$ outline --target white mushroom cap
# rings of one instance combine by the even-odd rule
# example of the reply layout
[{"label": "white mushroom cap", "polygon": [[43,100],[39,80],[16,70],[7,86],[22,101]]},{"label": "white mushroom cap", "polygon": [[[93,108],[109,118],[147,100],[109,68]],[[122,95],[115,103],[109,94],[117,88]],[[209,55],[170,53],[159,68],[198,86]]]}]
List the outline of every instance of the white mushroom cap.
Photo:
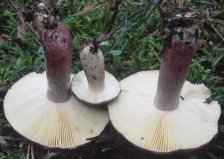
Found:
[{"label": "white mushroom cap", "polygon": [[181,93],[181,95],[185,100],[181,100],[177,109],[170,111],[164,111],[160,110],[155,106],[153,101],[156,91],[159,71],[143,71],[130,76],[120,82],[122,92],[117,99],[108,106],[109,110],[110,119],[115,129],[129,141],[135,145],[144,149],[156,152],[169,152],[184,149],[194,149],[206,144],[215,136],[218,130],[218,121],[221,109],[217,101],[213,101],[209,104],[204,102],[206,98],[210,96],[210,91],[202,84],[198,85],[194,85],[187,81],[186,80]]},{"label": "white mushroom cap", "polygon": [[81,103],[75,98],[73,96],[67,101],[63,103],[57,103],[50,101],[47,97],[47,90],[48,88],[46,74],[44,73],[40,74],[34,73],[30,73],[21,79],[13,85],[6,95],[4,102],[4,107],[5,115],[7,119],[14,129],[19,133],[25,137],[37,143],[48,147],[55,148],[74,148],[80,145],[87,143],[87,138],[91,138],[96,136],[100,134],[108,123],[109,119],[108,113],[106,109],[97,109],[93,107],[89,107]]},{"label": "white mushroom cap", "polygon": [[95,105],[105,103],[110,101],[114,99],[119,95],[120,91],[120,87],[119,83],[115,77],[111,74],[109,72],[105,71],[105,76],[104,85],[103,89],[97,90],[97,87],[89,87],[89,85],[85,74],[84,71],[80,71],[80,72],[76,74],[73,78],[71,86],[72,91],[77,98],[87,103]]}]

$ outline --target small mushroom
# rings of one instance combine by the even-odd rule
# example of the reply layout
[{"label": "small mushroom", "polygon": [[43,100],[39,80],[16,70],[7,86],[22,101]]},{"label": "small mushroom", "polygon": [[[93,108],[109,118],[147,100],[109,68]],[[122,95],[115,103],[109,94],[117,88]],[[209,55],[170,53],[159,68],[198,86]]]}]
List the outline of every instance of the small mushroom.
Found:
[{"label": "small mushroom", "polygon": [[108,72],[104,70],[104,56],[102,50],[99,48],[97,43],[95,39],[90,38],[86,38],[82,40],[82,44],[80,52],[80,59],[83,70],[76,74],[73,78],[71,88],[75,96],[80,100],[86,103],[94,105],[101,105],[101,104],[110,102],[118,96],[120,92],[120,88],[119,83],[115,77],[111,74]]},{"label": "small mushroom", "polygon": [[89,142],[86,138],[91,138],[100,134],[108,123],[109,119],[107,110],[103,109],[98,109],[85,105],[72,96],[70,89],[70,85],[72,74],[70,74],[71,69],[72,51],[72,37],[62,22],[58,22],[57,26],[51,29],[49,28],[44,31],[42,42],[45,54],[46,72],[38,74],[34,72],[30,73],[15,83],[7,93],[4,100],[4,109],[5,115],[8,121],[17,132],[34,142],[52,148],[74,148]]},{"label": "small mushroom", "polygon": [[[163,57],[162,62],[160,67],[160,71],[142,71],[123,79],[120,83],[122,91],[118,98],[108,105],[110,118],[113,125],[116,130],[131,143],[150,152],[165,153],[181,150],[193,150],[209,143],[218,132],[218,121],[221,109],[217,101],[213,101],[208,104],[204,102],[210,95],[210,91],[202,84],[196,85],[184,80],[186,79],[187,71],[192,59],[193,54],[198,48],[201,40],[197,38],[196,31],[198,28],[196,22],[190,22],[196,17],[189,17],[180,22],[176,18],[174,25],[166,25],[165,28],[171,30],[178,29],[179,32],[169,32],[170,34],[165,40],[162,51]],[[183,13],[179,15],[191,15],[187,10],[187,13]],[[182,100],[180,96],[182,96],[184,100]]]}]

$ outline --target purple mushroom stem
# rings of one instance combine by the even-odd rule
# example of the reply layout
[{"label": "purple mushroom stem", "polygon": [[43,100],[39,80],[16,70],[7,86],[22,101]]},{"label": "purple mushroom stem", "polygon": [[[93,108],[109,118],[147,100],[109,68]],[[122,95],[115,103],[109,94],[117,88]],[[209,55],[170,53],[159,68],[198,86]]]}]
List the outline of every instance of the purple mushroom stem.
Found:
[{"label": "purple mushroom stem", "polygon": [[69,32],[63,23],[64,22],[58,22],[58,24],[56,28],[50,29],[46,29],[43,36],[43,46],[45,54],[46,68],[46,73],[48,81],[48,86],[47,95],[49,99],[50,100],[54,102],[59,102],[59,103],[67,101],[70,97],[71,96],[70,89],[70,74],[71,70],[72,52],[72,38]]},{"label": "purple mushroom stem", "polygon": [[[157,108],[167,111],[176,109],[178,107],[180,98],[181,91],[187,76],[188,68],[191,63],[193,55],[203,44],[203,40],[199,39],[197,35],[198,29],[198,25],[192,22],[191,17],[187,20],[190,21],[184,25],[182,21],[180,21],[179,25],[176,21],[175,25],[169,24],[166,27],[170,35],[165,40],[162,51],[162,62],[160,68],[159,76],[157,86],[157,90],[156,95],[154,99],[154,102]],[[195,14],[191,14],[191,12],[181,15],[183,16],[195,16]],[[173,16],[177,18],[177,15]],[[186,17],[182,17],[185,18],[186,20]]]}]

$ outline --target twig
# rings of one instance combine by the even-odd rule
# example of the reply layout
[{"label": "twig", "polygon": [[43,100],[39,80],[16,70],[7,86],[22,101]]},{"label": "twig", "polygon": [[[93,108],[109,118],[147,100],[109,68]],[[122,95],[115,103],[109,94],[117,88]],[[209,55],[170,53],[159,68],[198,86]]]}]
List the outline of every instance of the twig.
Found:
[{"label": "twig", "polygon": [[31,159],[35,159],[34,154],[34,148],[32,143],[31,145]]},{"label": "twig", "polygon": [[154,36],[156,36],[159,37],[157,36],[162,37],[160,36],[159,35],[159,29],[157,29],[149,35]]},{"label": "twig", "polygon": [[93,12],[93,11],[98,9],[106,5],[107,4],[109,3],[107,2],[105,2],[101,4],[96,6],[90,7],[89,9],[81,11],[81,12],[71,15],[70,17],[78,16],[84,14],[91,12]]},{"label": "twig", "polygon": [[[136,17],[136,18],[140,16],[142,12],[146,10],[148,6],[146,6],[145,4],[141,6],[140,9],[133,13],[124,20],[121,22],[120,23],[117,27],[112,30],[107,34],[105,33],[98,38],[97,41],[99,43],[100,43],[107,40],[116,32],[122,27],[125,25],[125,20],[129,20],[135,17]],[[154,0],[148,12],[147,11],[147,16],[152,12],[159,2],[159,0]]]},{"label": "twig", "polygon": [[[211,28],[220,38],[224,43],[224,37],[215,29],[213,25],[209,23],[210,24],[208,24]],[[207,8],[206,12],[207,18],[209,21],[212,21],[210,17],[209,16],[209,11]]]},{"label": "twig", "polygon": [[224,43],[224,37],[216,30],[212,24],[210,24],[210,26],[213,30],[220,38]]},{"label": "twig", "polygon": [[24,142],[28,142],[28,140],[23,139],[13,138],[9,136],[1,136],[4,140],[14,141],[18,141],[22,142],[20,141]]},{"label": "twig", "polygon": [[28,145],[27,152],[26,159],[29,159],[30,153],[30,142]]},{"label": "twig", "polygon": [[28,22],[25,22],[23,17],[19,10],[18,10],[16,6],[11,0],[7,0],[9,4],[12,9],[16,14],[21,22],[24,22],[28,27],[31,31],[31,32],[34,36],[36,41],[37,41],[40,46],[41,44],[41,43],[39,39],[39,36],[38,35]]},{"label": "twig", "polygon": [[210,18],[212,23],[214,23],[224,26],[224,21],[218,19],[212,18]]},{"label": "twig", "polygon": [[[124,26],[125,22],[126,21],[121,21],[123,22],[119,22],[121,23],[115,28],[107,34],[104,33],[104,34],[100,36],[97,40],[98,43],[100,43],[107,40],[117,31],[123,26]],[[143,12],[146,8],[145,4],[143,7],[142,7],[137,11],[132,14],[127,18],[128,20]]]},{"label": "twig", "polygon": [[21,22],[24,22],[23,16],[22,16],[14,3],[10,0],[8,0],[8,2],[10,6],[14,11],[18,17]]},{"label": "twig", "polygon": [[205,153],[212,159],[219,159],[217,157],[212,154],[208,152]]},{"label": "twig", "polygon": [[118,12],[118,8],[120,4],[122,1],[120,0],[115,0],[115,2],[114,6],[113,6],[109,9],[113,9],[113,13],[111,18],[109,22],[106,24],[107,28],[105,33],[107,34],[111,31],[112,27],[112,25],[114,22]]},{"label": "twig", "polygon": [[178,1],[179,3],[178,2],[179,6],[177,7],[182,8],[183,7],[184,1],[185,0],[180,0]]},{"label": "twig", "polygon": [[210,17],[212,17],[212,18],[221,14],[224,12],[224,10],[220,10],[222,11],[218,11],[212,14]]},{"label": "twig", "polygon": [[195,3],[197,3],[208,4],[213,5],[214,3],[213,2],[203,1],[195,1]]},{"label": "twig", "polygon": [[3,83],[5,83],[12,78],[17,75],[18,75],[19,72],[23,71],[26,67],[25,66],[23,67],[17,71],[12,75],[3,81]]},{"label": "twig", "polygon": [[153,46],[150,45],[149,47],[153,50],[154,51],[152,51],[155,56],[157,57],[160,62],[162,62],[161,58],[159,56],[155,50]]}]

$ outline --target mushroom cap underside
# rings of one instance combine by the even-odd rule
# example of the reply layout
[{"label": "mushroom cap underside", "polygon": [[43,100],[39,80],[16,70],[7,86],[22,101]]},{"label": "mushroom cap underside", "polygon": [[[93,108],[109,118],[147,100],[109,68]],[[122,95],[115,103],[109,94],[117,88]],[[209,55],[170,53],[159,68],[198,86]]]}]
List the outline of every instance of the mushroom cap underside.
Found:
[{"label": "mushroom cap underside", "polygon": [[63,103],[55,103],[51,101],[47,98],[47,88],[48,90],[46,74],[45,73],[39,74],[33,72],[27,75],[14,84],[10,90],[6,94],[4,102],[4,109],[5,115],[7,119],[14,129],[23,136],[41,145],[52,148],[74,148],[89,142],[86,138],[91,138],[96,136],[100,134],[108,123],[109,119],[108,113],[106,109],[102,109],[90,107],[81,103],[77,99],[72,96],[69,100]]},{"label": "mushroom cap underside", "polygon": [[122,91],[118,98],[109,104],[108,108],[111,121],[116,130],[130,142],[137,146],[150,151],[162,153],[166,153],[178,150],[195,149],[208,143],[218,133],[218,121],[221,109],[217,101],[213,101],[209,103],[204,102],[210,95],[210,91],[202,84],[194,85],[187,81],[185,81],[181,94],[179,105],[177,109],[170,111],[163,111],[156,108],[153,101],[155,96],[159,71],[143,71],[128,77],[120,82],[121,89]]},{"label": "mushroom cap underside", "polygon": [[72,81],[71,88],[74,95],[80,100],[86,103],[94,105],[100,105],[100,104],[109,102],[116,98],[119,95],[120,91],[120,87],[119,83],[115,77],[113,75],[106,71],[105,72],[104,88],[101,90],[100,91],[96,90],[90,88],[85,74],[83,70],[82,70],[74,76]]}]

